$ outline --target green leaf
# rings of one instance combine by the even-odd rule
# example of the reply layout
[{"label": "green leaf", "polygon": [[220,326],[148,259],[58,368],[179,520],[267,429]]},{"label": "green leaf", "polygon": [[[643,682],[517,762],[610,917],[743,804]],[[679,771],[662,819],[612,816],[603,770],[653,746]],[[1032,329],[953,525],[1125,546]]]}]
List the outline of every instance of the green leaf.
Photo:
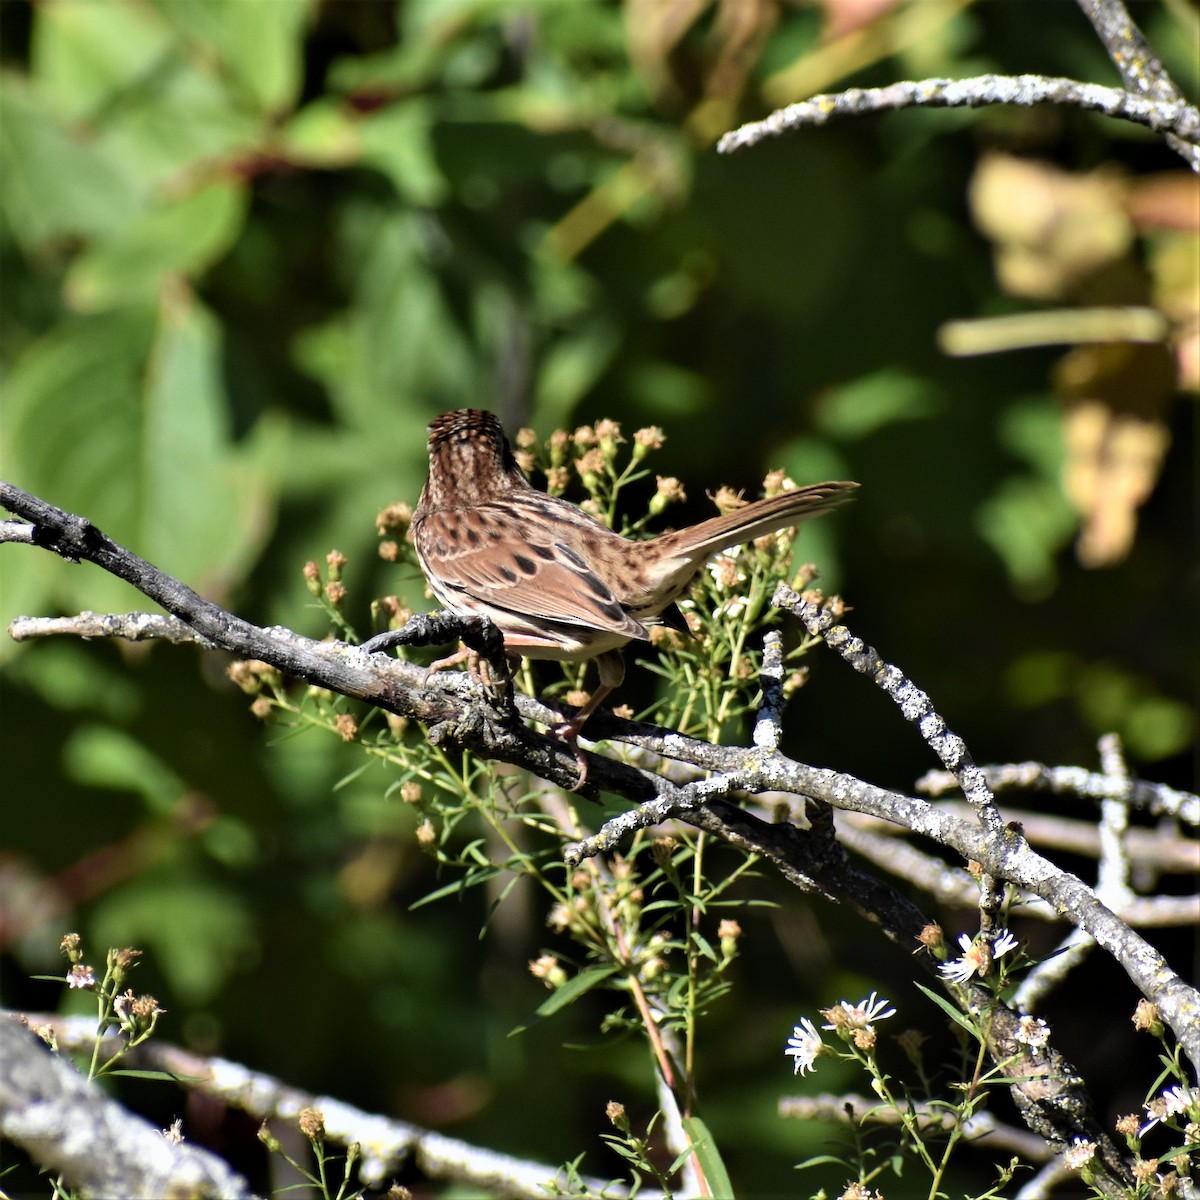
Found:
[{"label": "green leaf", "polygon": [[[616,967],[594,967],[582,971],[553,992],[535,1011],[537,1020],[545,1019],[568,1005],[593,988],[604,982],[618,972]],[[524,1032],[538,1022],[528,1021],[513,1028],[507,1036],[514,1037]]]},{"label": "green leaf", "polygon": [[154,68],[171,50],[171,30],[149,5],[123,0],[107,0],[105,4],[85,3],[53,4],[40,9],[34,27],[31,70],[39,93],[58,117],[70,121],[95,120],[102,106],[116,101]]},{"label": "green leaf", "polygon": [[[137,414],[140,377],[153,335],[153,312],[147,309],[133,309],[62,324],[30,347],[18,362],[6,383],[4,404],[0,406],[0,440],[3,444],[5,477],[51,502],[80,513],[121,541],[137,534],[137,469]],[[59,607],[66,611],[136,608],[137,596],[131,586],[105,573],[73,571],[49,556],[39,556],[5,580],[6,602],[16,611],[36,612]]]},{"label": "green leaf", "polygon": [[184,789],[182,781],[154,752],[126,732],[109,726],[88,725],[75,730],[66,741],[63,753],[66,770],[72,779],[89,786],[131,791],[142,796],[149,811],[166,817],[174,810]]},{"label": "green leaf", "polygon": [[975,1040],[979,1040],[979,1031],[957,1007],[944,997],[917,982],[916,986],[952,1020],[959,1025]]},{"label": "green leaf", "polygon": [[804,1159],[795,1165],[795,1170],[804,1170],[817,1165],[832,1165],[851,1170],[855,1170],[855,1164],[848,1160],[834,1155],[826,1154],[821,1154]]},{"label": "green leaf", "polygon": [[104,1072],[105,1077],[116,1076],[122,1076],[174,1083],[200,1083],[204,1082],[202,1077],[176,1075],[172,1073],[160,1071],[116,1068]]},{"label": "green leaf", "polygon": [[702,955],[714,963],[720,962],[720,957],[716,952],[709,941],[700,934],[698,930],[691,931],[691,938],[694,944]]},{"label": "green leaf", "polygon": [[899,422],[926,421],[938,415],[944,406],[935,383],[899,368],[888,368],[857,379],[822,395],[816,412],[817,426],[822,433],[840,440],[851,441],[864,438]]},{"label": "green leaf", "polygon": [[219,993],[229,973],[256,960],[258,949],[254,927],[245,900],[232,889],[187,874],[187,867],[177,859],[156,868],[143,870],[136,879],[105,894],[96,904],[89,938],[92,944],[115,946],[130,944],[145,948],[147,957],[167,976],[168,994],[186,1004],[203,1004]]},{"label": "green leaf", "polygon": [[711,1134],[703,1120],[697,1117],[683,1117],[682,1123],[698,1161],[704,1178],[708,1185],[710,1195],[716,1200],[732,1200],[735,1194],[722,1158]]},{"label": "green leaf", "polygon": [[1012,477],[1003,481],[997,490],[978,506],[975,523],[981,536],[1003,561],[1014,587],[1028,600],[1043,599],[1052,592],[1057,580],[1057,555],[1078,529],[1078,518],[1067,502],[1058,483],[1047,478]]},{"label": "green leaf", "polygon": [[247,454],[235,453],[230,441],[228,407],[221,372],[221,330],[209,311],[189,296],[183,302],[165,306],[150,360],[145,390],[141,445],[143,509],[142,554],[157,565],[218,596],[251,565],[268,530],[263,520],[268,501],[269,472],[265,469],[274,449],[266,441],[250,444]]},{"label": "green leaf", "polygon": [[433,890],[411,904],[408,911],[413,911],[450,896],[460,896],[470,887],[484,883],[503,873],[499,867],[492,870],[476,870],[468,876],[460,877],[447,884]]},{"label": "green leaf", "polygon": [[575,976],[562,986],[554,991],[536,1010],[538,1016],[543,1018],[551,1015],[578,999],[583,994],[602,983],[618,972],[616,967],[606,966],[586,969]]},{"label": "green leaf", "polygon": [[200,48],[216,53],[239,98],[264,113],[276,113],[293,103],[298,96],[303,74],[303,39],[311,5],[308,0],[158,0],[158,9],[186,40],[200,43]]},{"label": "green leaf", "polygon": [[282,129],[280,134],[281,146],[291,162],[326,169],[358,163],[362,155],[361,123],[342,100],[333,97],[323,96],[305,105]]},{"label": "green leaf", "polygon": [[0,159],[7,165],[0,173],[0,209],[19,245],[30,255],[49,239],[71,236],[114,235],[123,229],[139,215],[145,201],[134,180],[111,163],[94,145],[73,140],[31,96],[29,91],[15,76],[0,73]]},{"label": "green leaf", "polygon": [[[6,475],[21,486],[86,517],[157,566],[220,597],[251,566],[270,528],[283,455],[282,427],[267,421],[236,446],[232,445],[221,366],[221,344],[215,320],[186,293],[165,309],[161,322],[150,308],[130,308],[64,324],[26,351],[8,381],[0,426],[4,441]],[[40,600],[25,611],[44,609],[50,591],[67,610],[145,607],[129,585],[99,572],[69,574],[48,555],[21,572],[21,601]]]},{"label": "green leaf", "polygon": [[364,163],[375,166],[387,176],[403,200],[414,205],[434,206],[443,202],[447,192],[446,181],[437,163],[432,142],[433,111],[426,100],[418,98],[390,104],[360,122],[358,130]]},{"label": "green leaf", "polygon": [[195,275],[224,254],[240,232],[245,215],[246,201],[244,186],[223,183],[206,186],[184,198],[163,203],[147,211],[141,219],[112,240],[99,242],[77,259],[68,273],[64,288],[69,303],[81,312],[99,311],[154,297],[170,274]]},{"label": "green leaf", "polygon": [[236,167],[240,159],[253,157],[270,131],[264,118],[242,105],[231,91],[217,61],[211,56],[189,56],[183,46],[175,45],[173,59],[125,96],[96,135],[97,145],[109,160],[147,194],[177,195],[183,182],[213,178],[226,164]]},{"label": "green leaf", "polygon": [[610,365],[619,347],[619,331],[609,322],[601,318],[589,323],[580,331],[561,338],[550,345],[543,354],[536,384],[536,407],[546,424],[552,427],[568,426],[574,408]]}]

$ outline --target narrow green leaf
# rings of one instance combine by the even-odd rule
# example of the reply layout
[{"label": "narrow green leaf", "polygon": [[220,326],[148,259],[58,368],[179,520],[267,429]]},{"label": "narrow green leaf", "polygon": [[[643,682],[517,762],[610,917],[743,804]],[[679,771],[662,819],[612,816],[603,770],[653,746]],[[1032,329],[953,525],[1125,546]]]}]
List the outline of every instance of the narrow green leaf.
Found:
[{"label": "narrow green leaf", "polygon": [[945,1012],[948,1017],[958,1024],[978,1041],[979,1035],[978,1030],[974,1027],[963,1013],[944,997],[918,983],[916,987]]},{"label": "narrow green leaf", "polygon": [[204,1082],[203,1077],[184,1076],[162,1071],[117,1068],[104,1072],[105,1076],[122,1076],[154,1080],[172,1083],[192,1083],[199,1084]]},{"label": "narrow green leaf", "polygon": [[734,1192],[725,1165],[714,1140],[704,1121],[697,1117],[684,1117],[682,1123],[708,1185],[710,1194],[716,1200],[733,1200]]},{"label": "narrow green leaf", "polygon": [[[509,1031],[508,1037],[515,1037],[567,1005],[584,993],[601,983],[616,973],[616,968],[606,967],[598,967],[583,971],[554,992],[535,1012],[535,1018],[518,1025]],[[572,1047],[568,1042],[568,1048],[586,1048],[581,1046]]]},{"label": "narrow green leaf", "polygon": [[609,966],[590,968],[581,972],[555,991],[535,1010],[540,1017],[548,1017],[576,1000],[585,993],[614,975],[617,968]]},{"label": "narrow green leaf", "polygon": [[490,871],[484,870],[478,871],[467,877],[457,879],[432,891],[414,902],[409,907],[409,911],[413,911],[450,896],[460,895],[470,888],[489,881],[501,872],[497,869]]},{"label": "narrow green leaf", "polygon": [[807,1158],[796,1164],[795,1170],[804,1170],[817,1165],[832,1165],[851,1170],[855,1170],[855,1164],[846,1159],[830,1154],[821,1154]]}]

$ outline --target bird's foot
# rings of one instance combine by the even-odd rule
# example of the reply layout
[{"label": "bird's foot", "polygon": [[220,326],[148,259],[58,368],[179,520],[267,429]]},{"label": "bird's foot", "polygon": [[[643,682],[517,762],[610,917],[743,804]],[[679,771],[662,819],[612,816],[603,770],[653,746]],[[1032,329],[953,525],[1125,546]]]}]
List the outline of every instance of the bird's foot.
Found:
[{"label": "bird's foot", "polygon": [[578,744],[578,736],[590,713],[580,719],[579,715],[549,728],[550,734],[565,744],[573,753],[579,772],[579,778],[570,791],[574,793],[581,791],[587,781],[589,766],[589,761],[585,752]]}]

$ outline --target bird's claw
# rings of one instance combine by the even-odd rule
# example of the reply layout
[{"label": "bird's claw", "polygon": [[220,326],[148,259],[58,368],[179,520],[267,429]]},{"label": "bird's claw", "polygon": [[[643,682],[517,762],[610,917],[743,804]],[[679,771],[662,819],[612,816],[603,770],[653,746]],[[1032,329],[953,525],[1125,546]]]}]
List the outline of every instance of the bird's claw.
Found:
[{"label": "bird's claw", "polygon": [[580,792],[588,780],[589,762],[586,752],[578,746],[578,735],[586,719],[582,722],[577,717],[551,727],[550,733],[565,744],[573,753],[579,772],[579,778],[570,790],[573,794]]}]

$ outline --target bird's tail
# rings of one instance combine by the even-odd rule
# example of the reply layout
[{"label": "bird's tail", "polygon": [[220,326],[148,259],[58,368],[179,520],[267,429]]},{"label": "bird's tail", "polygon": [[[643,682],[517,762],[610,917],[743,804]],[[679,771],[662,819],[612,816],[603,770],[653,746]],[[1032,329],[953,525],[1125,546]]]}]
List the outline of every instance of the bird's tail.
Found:
[{"label": "bird's tail", "polygon": [[752,502],[739,509],[711,518],[693,526],[660,536],[657,540],[665,551],[669,549],[697,564],[726,548],[747,543],[765,535],[825,513],[847,501],[859,484],[847,481],[832,481],[805,486]]}]

